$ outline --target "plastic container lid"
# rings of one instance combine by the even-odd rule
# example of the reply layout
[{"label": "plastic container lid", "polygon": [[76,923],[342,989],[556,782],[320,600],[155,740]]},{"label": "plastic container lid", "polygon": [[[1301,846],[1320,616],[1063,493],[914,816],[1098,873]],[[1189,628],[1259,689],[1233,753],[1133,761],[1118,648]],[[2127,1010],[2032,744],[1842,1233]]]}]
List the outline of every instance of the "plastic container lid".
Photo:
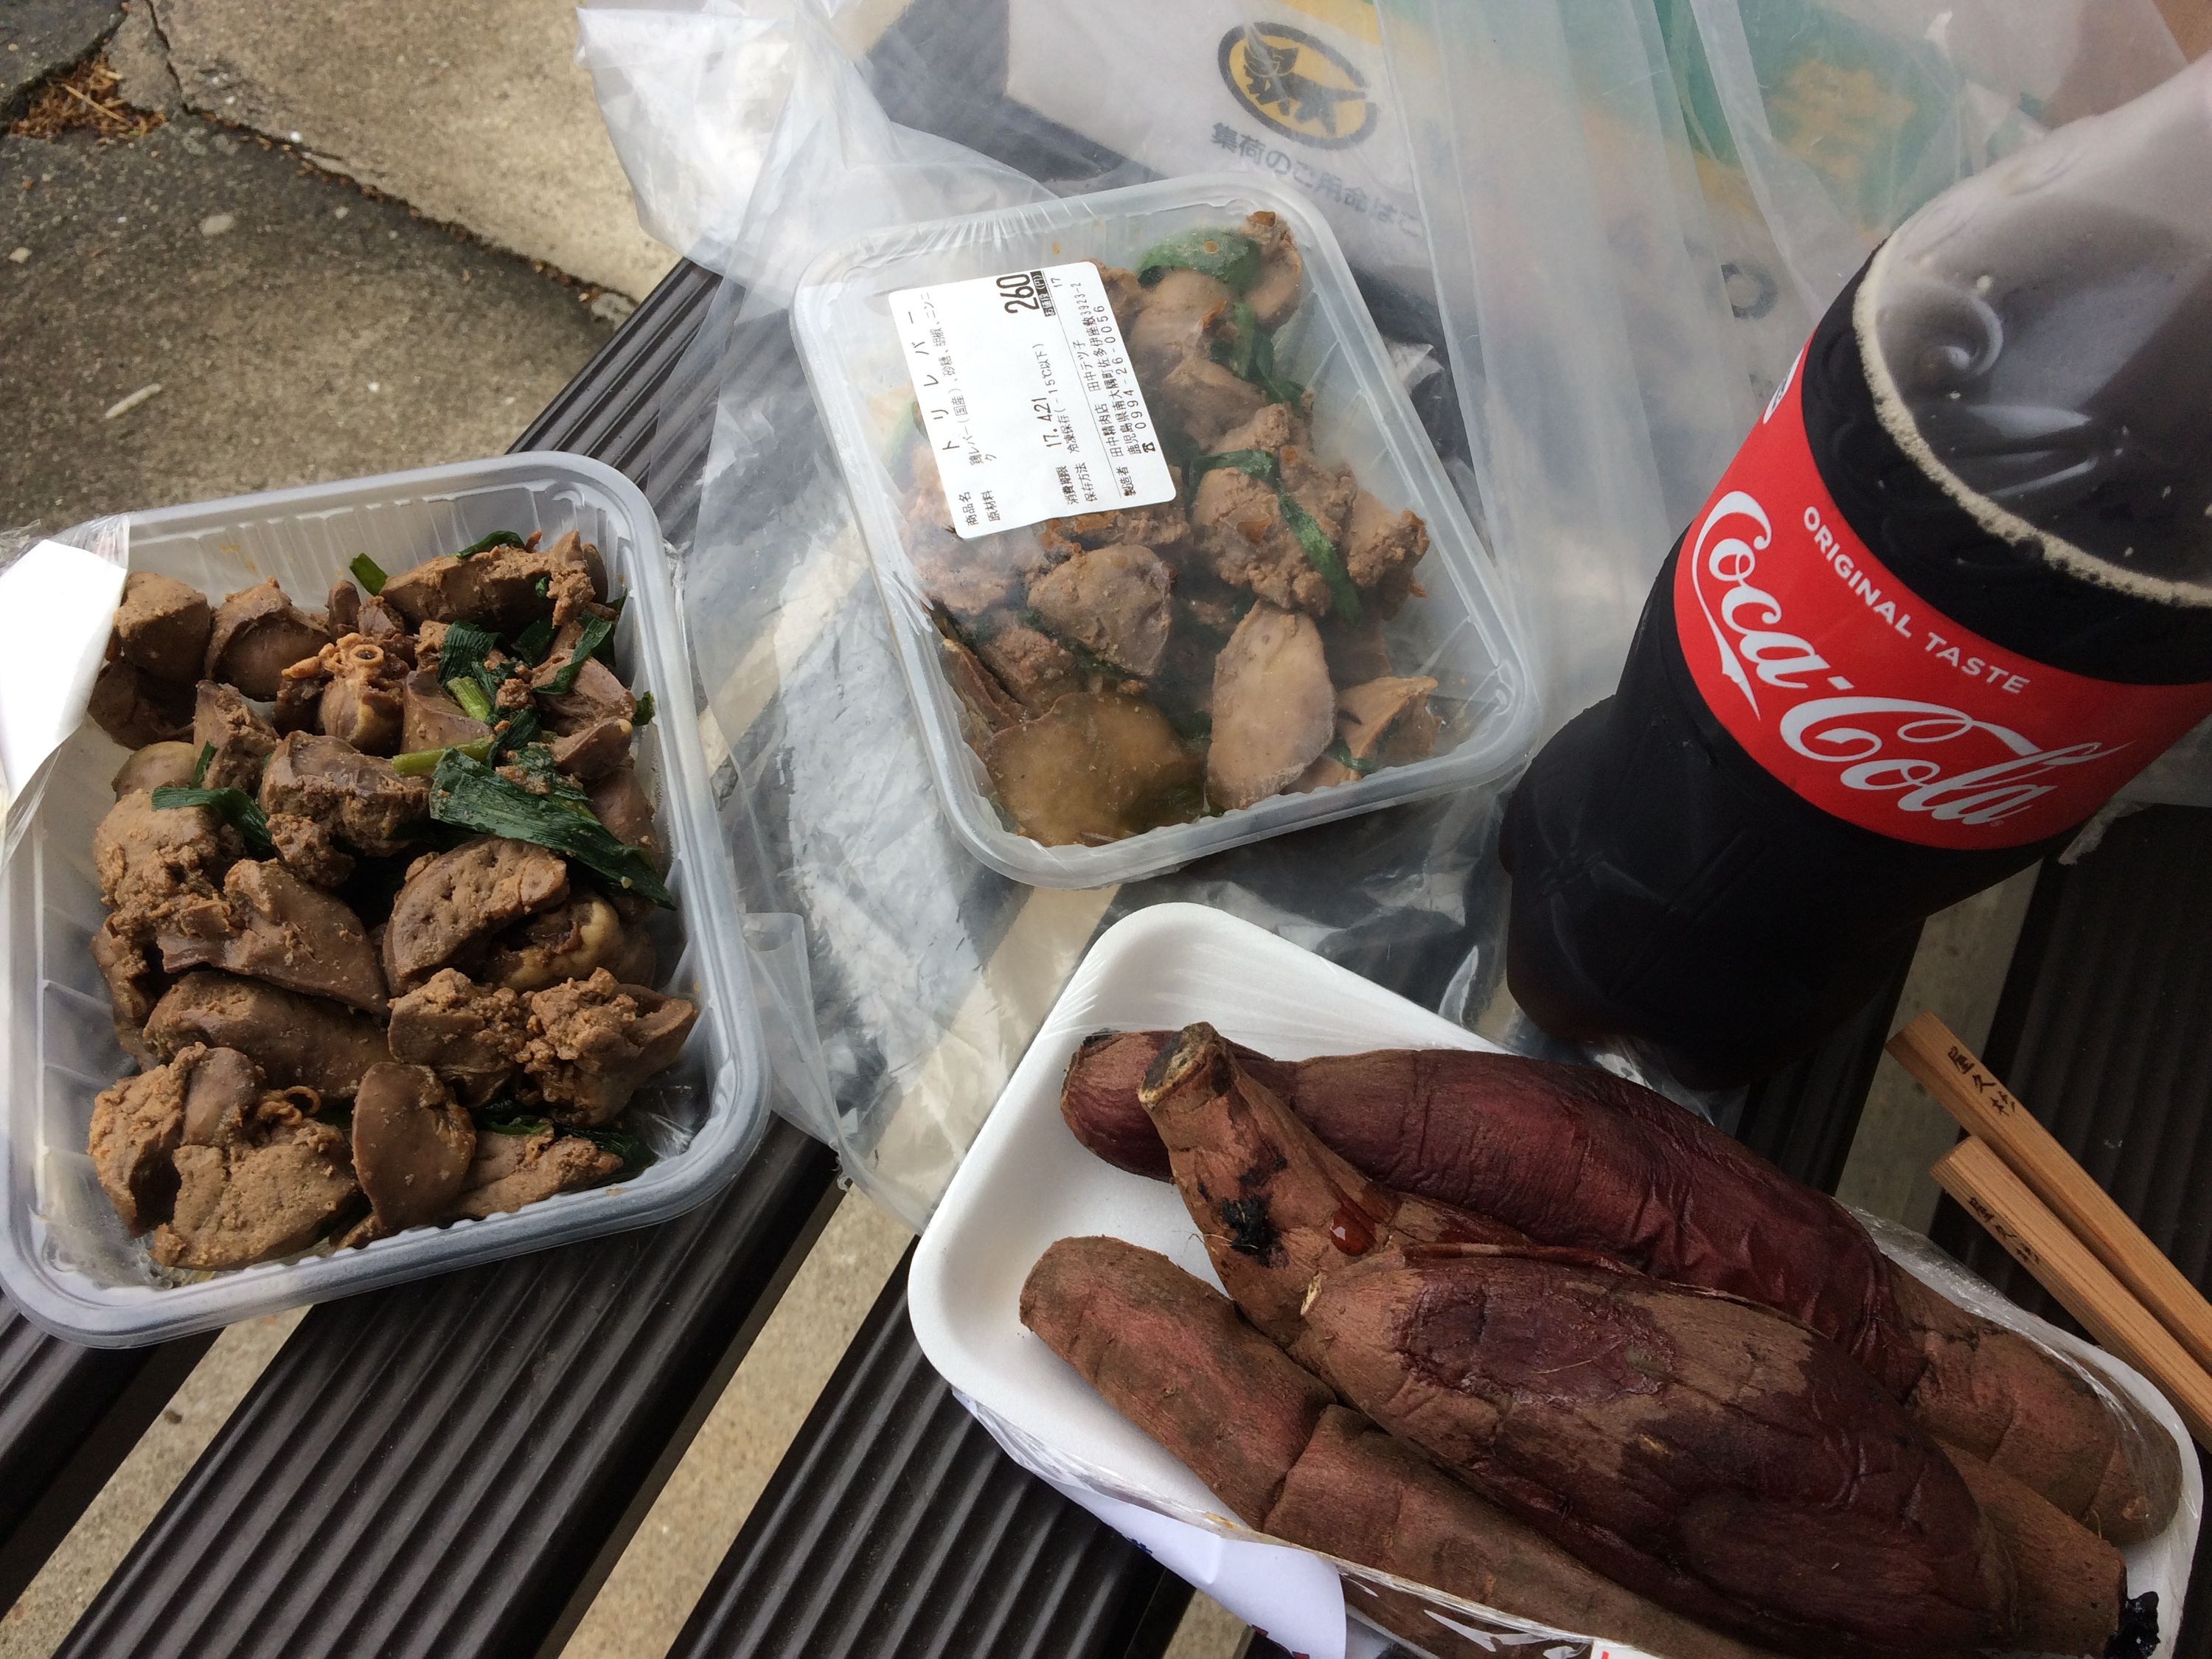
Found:
[{"label": "plastic container lid", "polygon": [[108,997],[88,947],[105,914],[91,858],[92,833],[113,801],[108,781],[126,753],[88,720],[57,757],[42,799],[0,882],[0,1035],[6,1095],[0,1107],[0,1285],[30,1321],[51,1334],[97,1346],[131,1346],[168,1340],[257,1316],[666,1218],[701,1202],[734,1176],[765,1128],[762,1041],[742,946],[742,915],[714,808],[694,705],[684,631],[653,511],[632,483],[603,463],[559,453],[524,453],[480,461],[238,497],[131,515],[130,566],[173,574],[216,598],[273,576],[300,605],[313,607],[359,553],[394,571],[496,530],[577,532],[601,550],[612,586],[629,593],[614,638],[617,658],[631,685],[654,695],[657,717],[637,735],[637,764],[672,852],[667,879],[678,908],[651,923],[664,969],[659,988],[697,1001],[701,1015],[678,1065],[640,1090],[628,1121],[659,1154],[659,1162],[611,1186],[560,1195],[511,1213],[407,1231],[360,1249],[276,1261],[173,1284],[127,1234],[98,1183],[85,1147],[95,1095],[136,1068],[113,1036]]},{"label": "plastic container lid", "polygon": [[[957,835],[985,865],[1007,877],[1041,886],[1096,887],[1155,874],[1208,854],[1309,825],[1498,779],[1520,765],[1534,745],[1540,714],[1522,644],[1510,620],[1498,573],[1423,432],[1334,235],[1303,199],[1239,175],[1198,175],[872,233],[830,249],[808,270],[793,301],[794,328],[805,365],[859,515],[944,807]],[[913,392],[888,302],[896,290],[1089,258],[1129,267],[1152,245],[1188,229],[1230,227],[1262,209],[1286,222],[1304,259],[1305,297],[1275,339],[1280,370],[1314,390],[1313,447],[1324,461],[1349,463],[1361,483],[1391,509],[1409,508],[1426,522],[1431,547],[1414,572],[1427,597],[1412,600],[1384,627],[1396,672],[1436,678],[1435,708],[1449,716],[1435,756],[1329,788],[1272,796],[1251,806],[1095,846],[1048,847],[1018,833],[993,798],[986,768],[962,736],[962,708],[941,665],[940,641],[903,537],[901,494],[890,465],[909,426]]]}]

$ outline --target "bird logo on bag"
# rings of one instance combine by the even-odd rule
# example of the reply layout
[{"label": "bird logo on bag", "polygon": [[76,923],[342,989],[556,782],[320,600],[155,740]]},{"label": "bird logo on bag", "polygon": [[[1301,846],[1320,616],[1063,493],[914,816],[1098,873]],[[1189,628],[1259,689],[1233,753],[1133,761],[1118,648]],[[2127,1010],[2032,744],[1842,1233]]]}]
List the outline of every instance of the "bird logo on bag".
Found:
[{"label": "bird logo on bag", "polygon": [[1346,57],[1306,32],[1285,25],[1269,23],[1233,27],[1222,39],[1218,57],[1222,79],[1241,104],[1270,128],[1307,144],[1322,148],[1344,148],[1362,141],[1375,126],[1378,110],[1358,68]]}]

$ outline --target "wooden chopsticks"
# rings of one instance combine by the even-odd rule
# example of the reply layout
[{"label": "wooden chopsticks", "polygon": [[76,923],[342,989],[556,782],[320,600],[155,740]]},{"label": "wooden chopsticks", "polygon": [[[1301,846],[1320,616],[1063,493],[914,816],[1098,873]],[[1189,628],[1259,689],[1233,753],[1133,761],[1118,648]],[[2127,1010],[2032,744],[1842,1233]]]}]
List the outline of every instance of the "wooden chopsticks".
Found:
[{"label": "wooden chopsticks", "polygon": [[1969,1133],[1933,1168],[1936,1179],[2102,1344],[2142,1371],[2168,1395],[2201,1445],[2212,1450],[2212,1305],[1966,1046],[1933,1014],[1923,1013],[1890,1040],[1888,1049]]}]

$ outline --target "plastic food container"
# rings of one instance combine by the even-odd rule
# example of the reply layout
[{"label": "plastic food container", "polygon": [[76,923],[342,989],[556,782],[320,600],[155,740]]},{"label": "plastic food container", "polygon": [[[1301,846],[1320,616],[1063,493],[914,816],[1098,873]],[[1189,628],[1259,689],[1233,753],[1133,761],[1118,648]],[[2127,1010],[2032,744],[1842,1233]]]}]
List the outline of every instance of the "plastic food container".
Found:
[{"label": "plastic food container", "polygon": [[[1112,1503],[1142,1510],[1146,1546],[1289,1648],[1322,1651],[1322,1633],[1286,1625],[1288,1596],[1269,1600],[1267,1556],[1243,1551],[1259,1568],[1206,1583],[1228,1540],[1257,1540],[1181,1462],[1122,1416],[1018,1320],[1021,1285],[1045,1249],[1060,1238],[1106,1234],[1153,1249],[1219,1289],[1204,1245],[1174,1187],[1115,1169],[1082,1147],[1060,1116],[1058,1097],[1066,1066],[1084,1038],[1098,1030],[1173,1028],[1203,1018],[1229,1037],[1288,1060],[1383,1047],[1495,1047],[1443,1018],[1258,927],[1204,907],[1170,902],[1143,909],[1103,933],[1075,972],[979,1133],[917,1248],[907,1294],[915,1336],[925,1354],[1012,1455],[1066,1491],[1108,1500],[1107,1518],[1130,1529]],[[2166,1644],[2179,1628],[2198,1529],[2203,1483],[2180,1419],[2147,1380],[2112,1355],[2026,1313],[1898,1227],[1875,1226],[1876,1242],[1956,1298],[2092,1367],[2116,1390],[2131,1395],[2176,1439],[2183,1474],[2182,1502],[2166,1529],[2124,1551],[2130,1595],[2154,1589]],[[1346,1607],[1358,1613],[1371,1584],[1414,1590],[1457,1630],[1486,1632],[1500,1650],[1527,1655],[1571,1653],[1509,1615],[1340,1562]],[[1562,1632],[1604,1653],[1609,1632]]]},{"label": "plastic food container", "polygon": [[[1533,747],[1540,716],[1522,645],[1509,620],[1497,573],[1416,418],[1334,235],[1303,200],[1244,176],[1198,175],[869,234],[823,253],[800,282],[793,311],[799,347],[860,517],[945,810],[959,836],[984,864],[1009,878],[1042,886],[1091,887],[1133,879],[1294,829],[1495,780],[1512,770]],[[1431,546],[1414,572],[1427,597],[1410,600],[1384,629],[1396,672],[1437,678],[1432,706],[1447,719],[1433,757],[1329,788],[1269,797],[1251,806],[1095,846],[1048,847],[1018,833],[993,798],[986,768],[962,736],[962,714],[905,539],[901,491],[892,472],[911,431],[915,398],[888,298],[902,289],[1090,258],[1128,268],[1160,240],[1194,228],[1227,228],[1262,209],[1288,223],[1304,259],[1304,300],[1275,338],[1279,369],[1314,391],[1313,448],[1324,461],[1346,463],[1389,509],[1410,508],[1426,522]]]},{"label": "plastic food container", "polygon": [[653,511],[635,485],[606,465],[562,453],[531,453],[132,514],[130,563],[189,581],[215,599],[273,575],[298,604],[313,608],[360,552],[392,572],[497,530],[577,531],[602,550],[612,586],[629,593],[614,640],[624,679],[655,696],[656,719],[637,735],[637,764],[672,853],[668,880],[679,908],[654,920],[665,989],[697,1001],[701,1016],[677,1066],[639,1091],[629,1120],[659,1155],[658,1163],[611,1186],[560,1195],[515,1212],[405,1232],[358,1249],[300,1257],[168,1285],[122,1225],[96,1182],[85,1146],[95,1095],[135,1067],[113,1037],[107,996],[88,949],[104,914],[90,855],[93,831],[113,800],[108,781],[125,753],[88,720],[58,756],[33,819],[0,883],[0,1284],[28,1319],[52,1334],[97,1346],[137,1346],[280,1310],[663,1219],[698,1203],[734,1175],[764,1127],[761,1036],[741,946],[741,909],[720,836],[698,731],[684,637]]}]

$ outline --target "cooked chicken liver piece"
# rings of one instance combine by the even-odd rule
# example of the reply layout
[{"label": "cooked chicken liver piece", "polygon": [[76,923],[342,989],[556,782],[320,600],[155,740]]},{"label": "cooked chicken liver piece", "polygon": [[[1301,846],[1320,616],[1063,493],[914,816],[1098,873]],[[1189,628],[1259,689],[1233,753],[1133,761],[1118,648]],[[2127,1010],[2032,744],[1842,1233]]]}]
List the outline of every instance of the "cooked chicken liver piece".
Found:
[{"label": "cooked chicken liver piece", "polygon": [[[558,629],[586,605],[605,598],[605,575],[596,551],[571,530],[545,547],[499,546],[463,558],[449,555],[428,560],[389,579],[377,598],[413,623],[469,621],[509,635],[538,618],[550,617]],[[537,592],[541,579],[546,585],[546,593]]]},{"label": "cooked chicken liver piece", "polygon": [[1303,259],[1290,230],[1273,212],[1262,210],[1251,214],[1239,228],[1259,246],[1261,262],[1260,274],[1240,297],[1254,309],[1259,326],[1270,331],[1282,325],[1297,308],[1303,295]]},{"label": "cooked chicken liver piece", "polygon": [[934,603],[944,605],[959,623],[967,623],[994,608],[1017,601],[1029,580],[1051,562],[1037,534],[1027,529],[964,540],[955,534],[934,468],[927,479],[916,485],[907,503],[905,543],[923,592]]},{"label": "cooked chicken liver piece", "polygon": [[477,1133],[467,1110],[455,1103],[436,1073],[426,1066],[386,1062],[373,1068],[362,1079],[351,1116],[350,1141],[355,1176],[370,1202],[379,1232],[385,1235],[445,1219],[462,1188],[473,1158]]},{"label": "cooked chicken liver piece", "polygon": [[88,702],[88,714],[109,737],[125,747],[136,750],[155,743],[184,738],[189,732],[192,711],[191,686],[162,680],[128,663],[111,659],[99,671]]},{"label": "cooked chicken liver piece", "polygon": [[569,892],[566,865],[560,856],[540,846],[488,836],[416,862],[394,902],[383,940],[383,960],[394,993],[411,991],[435,972],[464,959],[495,933],[521,918],[565,902]]},{"label": "cooked chicken liver piece", "polygon": [[325,616],[332,632],[342,639],[346,635],[357,631],[362,605],[362,595],[355,582],[348,578],[340,578],[333,583],[326,599]]},{"label": "cooked chicken liver piece", "polygon": [[112,787],[117,799],[136,790],[149,791],[158,787],[188,786],[197,765],[198,750],[188,739],[152,743],[133,751],[112,779]]},{"label": "cooked chicken liver piece", "polygon": [[982,754],[997,793],[1021,833],[1045,845],[1097,844],[1194,814],[1202,768],[1159,709],[1146,701],[1115,695],[1081,693],[1060,698],[1046,714],[994,734]]},{"label": "cooked chicken liver piece", "polygon": [[149,791],[132,791],[117,801],[94,831],[93,860],[103,900],[115,913],[116,926],[131,938],[143,939],[186,910],[206,906],[221,907],[220,885],[225,872],[245,849],[236,830],[209,807],[155,808]]},{"label": "cooked chicken liver piece", "polygon": [[150,571],[133,571],[127,576],[122,599],[115,613],[112,654],[158,679],[187,687],[200,678],[213,622],[213,611],[204,594],[177,579]]},{"label": "cooked chicken liver piece", "polygon": [[353,857],[340,848],[329,830],[316,820],[289,812],[266,814],[269,836],[279,860],[295,874],[313,885],[329,890],[337,890],[350,878],[356,866]]},{"label": "cooked chicken liver piece", "polygon": [[278,695],[283,670],[303,659],[314,657],[332,638],[325,621],[295,607],[274,579],[228,595],[216,611],[205,657],[204,678],[228,683],[251,697],[272,702]]},{"label": "cooked chicken liver piece", "polygon": [[181,1144],[173,1157],[179,1183],[171,1219],[155,1230],[149,1249],[155,1261],[172,1267],[207,1270],[238,1267],[304,1250],[360,1200],[349,1164],[346,1138],[338,1129],[306,1115],[296,1098],[264,1091],[226,1140],[216,1145]]},{"label": "cooked chicken liver piece", "polygon": [[[1353,762],[1367,763],[1365,771],[1428,757],[1442,722],[1429,708],[1427,701],[1438,683],[1427,677],[1387,677],[1346,688],[1337,698],[1336,740]],[[1355,781],[1364,773],[1360,766],[1347,764],[1335,757],[1336,744],[1314,762],[1295,786],[1302,792]]]},{"label": "cooked chicken liver piece", "polygon": [[556,695],[545,690],[572,659],[578,640],[576,625],[573,624],[556,636],[544,660],[532,672],[538,709],[548,728],[558,734],[572,734],[601,720],[611,719],[635,721],[635,701],[617,676],[597,658],[586,659],[579,667],[568,692]]},{"label": "cooked chicken liver piece", "polygon": [[161,994],[162,978],[149,957],[145,940],[134,938],[110,915],[92,937],[90,953],[105,981],[111,1000],[112,1021],[118,1043],[141,1066],[155,1063],[155,1056],[143,1032]]},{"label": "cooked chicken liver piece", "polygon": [[1208,324],[1236,298],[1219,279],[1185,267],[1164,270],[1139,290],[1142,297],[1131,324],[1123,330],[1134,366],[1149,386],[1185,360],[1206,355]]},{"label": "cooked chicken liver piece", "polygon": [[[1193,545],[1221,580],[1251,590],[1278,606],[1322,617],[1331,612],[1334,602],[1328,582],[1312,564],[1297,537],[1283,520],[1277,489],[1232,468],[1219,467],[1201,477],[1193,503]],[[1243,430],[1223,440],[1222,449],[1261,448],[1277,453],[1282,483],[1331,543],[1340,547],[1357,490],[1348,468],[1318,465],[1296,441],[1302,428],[1284,405],[1272,404]]]},{"label": "cooked chicken liver piece", "polygon": [[655,827],[653,805],[638,777],[634,763],[624,763],[587,787],[586,793],[590,805],[603,825],[620,841],[643,851],[658,873],[666,874],[669,859]]},{"label": "cooked chicken liver piece", "polygon": [[975,632],[975,654],[1022,708],[1031,714],[1043,714],[1062,697],[1085,690],[1085,680],[1073,656],[1060,643],[1036,629],[1000,616],[987,619]]},{"label": "cooked chicken liver piece", "polygon": [[1261,602],[1249,612],[1217,659],[1206,775],[1208,801],[1225,810],[1246,806],[1279,792],[1304,774],[1333,739],[1335,700],[1318,630],[1310,617]]},{"label": "cooked chicken liver piece", "polygon": [[195,1047],[173,1062],[123,1079],[96,1097],[87,1146],[98,1181],[126,1228],[134,1236],[143,1234],[168,1217],[177,1192],[177,1174],[171,1158],[182,1140],[186,1085],[194,1066],[206,1051]]},{"label": "cooked chicken liver piece", "polygon": [[1202,449],[1237,447],[1225,435],[1249,422],[1270,404],[1264,391],[1200,351],[1186,357],[1160,376],[1155,384],[1155,397],[1169,416]]},{"label": "cooked chicken liver piece", "polygon": [[143,1041],[156,1058],[170,1058],[194,1042],[237,1050],[253,1060],[271,1087],[305,1086],[325,1100],[349,1099],[368,1068],[392,1057],[384,1030],[373,1018],[325,999],[298,994],[263,981],[202,969],[185,975],[163,994],[143,1024]]},{"label": "cooked chicken liver piece", "polygon": [[411,669],[379,643],[357,633],[349,633],[319,654],[328,675],[319,699],[318,719],[323,734],[343,740],[364,753],[386,757],[399,751],[405,715],[399,686]]},{"label": "cooked chicken liver piece", "polygon": [[456,1218],[480,1218],[493,1214],[513,1212],[563,1192],[591,1186],[619,1172],[621,1158],[579,1136],[558,1136],[549,1127],[527,1133],[483,1133],[477,1137],[475,1157],[451,1214]]},{"label": "cooked chicken liver piece", "polygon": [[1364,607],[1385,617],[1395,614],[1413,589],[1413,568],[1427,550],[1429,538],[1424,521],[1409,511],[1390,512],[1372,495],[1362,489],[1356,494],[1342,542],[1343,559],[1350,579],[1365,597]]},{"label": "cooked chicken liver piece", "polygon": [[457,969],[445,969],[392,1002],[388,1038],[390,1056],[402,1062],[430,1067],[448,1082],[465,1104],[482,1105],[500,1094],[511,1077],[528,1042],[527,1006],[518,992],[501,987],[477,984]]},{"label": "cooked chicken liver piece", "polygon": [[387,1004],[376,956],[356,915],[340,901],[307,884],[275,860],[235,863],[226,874],[222,903],[199,908],[166,924],[156,935],[166,972],[208,966],[258,979],[303,994],[324,996],[380,1015]]},{"label": "cooked chicken liver piece", "polygon": [[1166,565],[1147,548],[1136,545],[1113,545],[1077,552],[1030,585],[1029,598],[1031,608],[1053,634],[1083,647],[1113,666],[1142,679],[1158,673],[1172,627],[1171,575]]},{"label": "cooked chicken liver piece", "polygon": [[252,795],[258,789],[264,763],[276,744],[276,733],[236,688],[210,680],[201,680],[196,688],[191,744],[195,755],[209,748],[214,750],[201,782],[209,788],[235,787]]},{"label": "cooked chicken liver piece", "polygon": [[[1179,544],[1188,532],[1188,521],[1178,498],[1152,505],[1048,520],[1038,531],[1039,540],[1045,550],[1055,558],[1063,558],[1079,550],[1134,544],[1158,550]],[[1170,468],[1180,488],[1180,473]]]},{"label": "cooked chicken liver piece", "polygon": [[340,738],[295,732],[279,741],[261,781],[260,804],[266,814],[289,813],[317,821],[343,845],[371,856],[389,856],[406,850],[411,832],[428,822],[428,778],[400,776],[386,758],[363,754]]},{"label": "cooked chicken liver piece", "polygon": [[521,992],[537,991],[566,979],[584,977],[604,967],[624,983],[650,983],[655,972],[653,946],[642,929],[626,927],[612,903],[596,893],[574,896],[568,904],[523,921],[495,939],[477,976],[483,982]]},{"label": "cooked chicken liver piece", "polygon": [[661,994],[644,986],[620,984],[604,969],[586,979],[567,981],[529,996],[531,1038],[523,1058],[524,1068],[542,1092],[549,1115],[556,1122],[587,1127],[605,1123],[623,1110],[638,1085],[674,1063],[696,1019],[696,1007],[686,1000]]},{"label": "cooked chicken liver piece", "polygon": [[940,610],[939,616],[941,648],[955,692],[974,723],[985,733],[1019,723],[1025,711],[951,626]]},{"label": "cooked chicken liver piece", "polygon": [[571,734],[556,739],[550,747],[555,766],[586,784],[602,777],[629,759],[633,726],[628,719],[611,718],[597,720]]},{"label": "cooked chicken liver piece", "polygon": [[244,1133],[247,1119],[264,1091],[264,1078],[259,1067],[246,1054],[226,1047],[210,1047],[199,1053],[185,1083],[182,1144],[211,1146],[228,1144]]},{"label": "cooked chicken liver piece", "polygon": [[400,752],[416,752],[467,744],[491,735],[489,724],[470,718],[445,690],[434,671],[420,670],[409,675],[402,684],[403,734],[400,742]]}]

